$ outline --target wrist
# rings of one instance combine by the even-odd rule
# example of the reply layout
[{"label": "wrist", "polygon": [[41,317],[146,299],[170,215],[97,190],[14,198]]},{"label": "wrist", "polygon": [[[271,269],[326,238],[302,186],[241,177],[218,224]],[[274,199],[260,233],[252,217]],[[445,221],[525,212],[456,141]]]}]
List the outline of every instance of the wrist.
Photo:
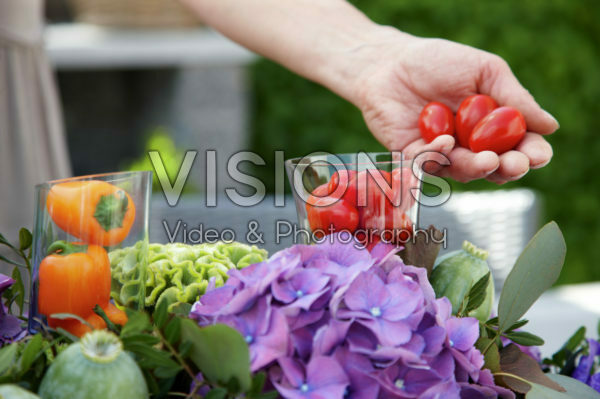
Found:
[{"label": "wrist", "polygon": [[[402,48],[402,44],[415,39],[415,37],[390,26],[378,25],[370,21],[370,25],[345,41],[338,43],[328,51],[327,55],[322,57],[315,80],[355,105],[359,106],[361,87],[372,73],[386,62],[400,63],[403,55],[397,51]],[[392,50],[395,56],[389,57],[384,56]]]}]

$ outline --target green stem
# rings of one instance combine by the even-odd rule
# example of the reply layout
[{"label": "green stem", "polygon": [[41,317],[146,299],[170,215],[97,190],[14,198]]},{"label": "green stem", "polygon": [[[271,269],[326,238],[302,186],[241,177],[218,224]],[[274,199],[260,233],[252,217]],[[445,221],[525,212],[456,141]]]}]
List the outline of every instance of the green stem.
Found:
[{"label": "green stem", "polygon": [[516,379],[531,386],[531,382],[530,382],[523,378],[516,375],[504,372],[497,372],[492,374],[494,375],[492,376],[508,377]]},{"label": "green stem", "polygon": [[489,349],[490,349],[492,345],[494,345],[496,340],[499,336],[499,332],[497,331],[495,331],[496,335],[492,338],[491,339],[490,343],[486,346],[482,352],[482,355],[485,356],[485,355]]},{"label": "green stem", "polygon": [[69,243],[63,240],[59,240],[52,243],[48,248],[47,253],[48,255],[55,254],[64,255],[68,255],[76,253],[82,253],[87,252],[87,245],[81,244]]},{"label": "green stem", "polygon": [[187,373],[192,379],[193,380],[195,380],[196,376],[192,371],[187,364],[181,357],[179,354],[173,347],[164,337],[162,333],[159,329],[155,329],[155,330],[162,342],[167,348]]}]

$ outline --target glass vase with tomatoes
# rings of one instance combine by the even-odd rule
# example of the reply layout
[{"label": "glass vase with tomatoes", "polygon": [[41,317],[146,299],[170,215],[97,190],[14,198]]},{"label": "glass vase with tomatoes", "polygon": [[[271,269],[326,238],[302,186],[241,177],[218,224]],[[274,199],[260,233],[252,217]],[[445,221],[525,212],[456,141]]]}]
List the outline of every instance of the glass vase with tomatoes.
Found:
[{"label": "glass vase with tomatoes", "polygon": [[404,159],[401,152],[385,153],[319,154],[286,160],[286,167],[295,200],[299,224],[302,230],[309,233],[297,235],[307,242],[322,241],[333,235],[354,239],[359,245],[372,249],[379,241],[400,245],[411,238],[418,221],[418,202],[421,191],[421,175],[420,168],[413,167],[413,161]]},{"label": "glass vase with tomatoes", "polygon": [[[111,281],[110,253],[113,249],[135,245],[148,245],[148,208],[152,172],[125,172],[112,174],[95,175],[52,181],[36,186],[36,205],[32,254],[34,267],[30,294],[29,325],[31,330],[39,329],[42,322],[49,328],[61,329],[73,335],[80,337],[90,330],[106,328],[107,320],[115,324],[124,325],[127,319],[124,309],[111,301]],[[147,259],[142,258],[131,261],[131,272],[136,274],[139,284],[126,288],[138,291],[138,302],[127,304],[140,309],[144,306]]]}]

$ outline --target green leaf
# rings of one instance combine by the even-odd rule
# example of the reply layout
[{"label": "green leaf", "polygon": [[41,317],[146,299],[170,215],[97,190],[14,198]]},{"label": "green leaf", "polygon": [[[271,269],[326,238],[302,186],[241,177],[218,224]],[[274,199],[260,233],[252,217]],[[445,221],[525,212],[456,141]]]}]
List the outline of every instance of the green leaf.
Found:
[{"label": "green leaf", "polygon": [[519,320],[544,291],[551,287],[558,278],[563,265],[566,253],[566,245],[563,236],[556,222],[550,222],[540,229],[527,245],[515,263],[504,284],[501,294],[498,307],[499,329],[502,332]]},{"label": "green leaf", "polygon": [[7,246],[16,251],[16,249],[1,233],[0,236],[0,244],[3,244]]},{"label": "green leaf", "polygon": [[489,347],[485,353],[484,358],[484,364],[483,368],[489,369],[493,372],[496,372],[500,370],[500,358],[498,346],[495,344],[491,344],[493,339],[483,337],[478,339],[476,343],[476,347],[481,351],[482,351]]},{"label": "green leaf", "polygon": [[520,328],[526,325],[529,321],[530,320],[524,319],[521,320],[515,323],[506,330],[506,332],[511,332]]},{"label": "green leaf", "polygon": [[41,334],[36,334],[29,340],[22,353],[20,359],[20,372],[23,374],[28,371],[31,366],[38,356],[44,352],[41,352],[43,342],[43,338]]},{"label": "green leaf", "polygon": [[[569,359],[573,357],[572,361],[573,359],[578,347],[580,347],[583,342],[585,342],[586,330],[585,326],[582,326],[571,336],[559,350],[552,355],[551,359],[544,359],[546,364],[553,364],[561,368],[565,367]],[[566,370],[560,370],[563,371],[568,371]]]},{"label": "green leaf", "polygon": [[147,345],[139,343],[129,343],[126,349],[138,356],[137,362],[141,367],[153,369],[160,367],[176,368],[180,366],[175,361],[171,359],[170,354]]},{"label": "green leaf", "polygon": [[67,331],[61,327],[59,327],[55,330],[59,333],[68,339],[73,342],[75,342],[79,341],[79,338],[71,333]]},{"label": "green leaf", "polygon": [[154,373],[158,378],[165,379],[174,377],[182,370],[182,366],[174,367],[170,367],[160,366],[160,367],[155,368]]},{"label": "green leaf", "polygon": [[236,379],[242,392],[246,392],[251,387],[249,353],[247,344],[243,337],[235,330],[227,326],[219,324],[201,328],[192,320],[184,319],[181,323],[181,336],[183,341],[192,343],[190,358],[203,374],[207,381],[221,385],[229,384],[232,379]]},{"label": "green leaf", "polygon": [[527,399],[571,399],[575,398],[580,399],[600,399],[600,393],[599,393],[589,386],[577,380],[570,377],[558,374],[548,374],[548,378],[560,385],[567,391],[563,392],[559,392],[542,385],[534,383],[531,384],[531,389],[526,396]]},{"label": "green leaf", "polygon": [[91,324],[81,317],[77,315],[68,313],[57,313],[49,315],[52,318],[62,320],[71,319],[75,319],[92,329],[94,329],[94,328]]},{"label": "green leaf", "polygon": [[163,328],[167,320],[169,315],[168,310],[168,301],[159,301],[154,311],[153,315],[153,319],[154,323],[159,329]]},{"label": "green leaf", "polygon": [[19,267],[25,268],[26,266],[12,260],[7,258],[4,256],[0,255],[0,261],[2,261],[13,265]]},{"label": "green leaf", "polygon": [[276,391],[270,391],[268,392],[264,392],[254,398],[256,399],[274,399],[279,398],[279,393]]},{"label": "green leaf", "polygon": [[130,334],[126,336],[121,338],[123,344],[125,349],[127,349],[128,345],[143,344],[143,345],[152,346],[156,345],[160,342],[160,338],[152,335],[138,333],[140,334]]},{"label": "green leaf", "polygon": [[520,345],[527,346],[540,346],[544,344],[544,340],[536,335],[523,331],[513,331],[515,332],[506,333],[502,334],[507,338],[508,338],[515,343]]},{"label": "green leaf", "polygon": [[492,317],[494,318],[490,318],[485,324],[489,326],[497,326],[498,324],[498,317]]},{"label": "green leaf", "polygon": [[223,388],[215,388],[211,390],[204,396],[204,399],[222,399],[226,398],[227,394],[227,390]]},{"label": "green leaf", "polygon": [[467,299],[468,300],[467,305],[465,311],[467,314],[472,311],[477,309],[482,305],[486,298],[486,293],[489,282],[491,277],[491,273],[489,272],[478,280],[471,288],[468,294]]},{"label": "green leaf", "polygon": [[149,318],[147,313],[142,311],[136,311],[127,309],[128,321],[122,329],[121,332],[121,337],[126,336],[132,334],[137,334],[152,330],[152,325]]},{"label": "green leaf", "polygon": [[558,391],[564,392],[563,388],[544,374],[539,365],[534,359],[524,353],[514,344],[510,344],[500,350],[500,365],[501,373],[495,374],[500,384],[520,393],[527,393],[531,388],[530,383],[536,383]]},{"label": "green leaf", "polygon": [[164,332],[164,336],[167,341],[172,345],[179,341],[181,334],[181,326],[180,321],[182,320],[176,317],[167,323]]},{"label": "green leaf", "polygon": [[12,273],[12,277],[15,281],[12,287],[12,292],[17,294],[15,301],[19,308],[19,314],[22,315],[24,310],[25,290],[23,280],[19,268],[14,268]]},{"label": "green leaf", "polygon": [[19,232],[19,246],[21,251],[24,251],[31,247],[32,241],[32,236],[31,232],[27,229],[25,228],[21,228]]},{"label": "green leaf", "polygon": [[15,358],[17,353],[18,346],[17,342],[3,347],[0,350],[0,376],[4,375],[7,371],[11,369],[15,362]]},{"label": "green leaf", "polygon": [[251,386],[251,387],[248,393],[249,395],[254,396],[259,395],[263,390],[266,379],[266,374],[263,372],[262,372],[255,374],[252,379]]},{"label": "green leaf", "polygon": [[108,329],[118,334],[119,334],[120,330],[121,329],[111,321],[108,317],[104,311],[97,303],[93,309],[94,313],[98,315],[104,320],[106,324]]}]

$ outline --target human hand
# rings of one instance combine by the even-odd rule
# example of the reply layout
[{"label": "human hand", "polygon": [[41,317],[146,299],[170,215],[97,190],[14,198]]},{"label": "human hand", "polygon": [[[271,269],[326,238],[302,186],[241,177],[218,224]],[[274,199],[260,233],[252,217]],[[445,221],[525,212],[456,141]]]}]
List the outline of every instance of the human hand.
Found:
[{"label": "human hand", "polygon": [[[410,157],[427,150],[441,152],[449,158],[450,166],[428,171],[463,182],[483,178],[500,184],[518,179],[530,170],[545,166],[552,158],[552,148],[542,135],[553,133],[559,126],[556,120],[539,106],[527,90],[522,87],[504,60],[493,54],[446,40],[418,38],[398,31],[392,28],[384,28],[381,35],[372,37],[372,44],[362,46],[355,52],[360,62],[353,61],[347,76],[354,76],[349,87],[345,89],[348,99],[360,108],[367,124],[374,136],[390,150],[401,150]],[[447,135],[439,137],[427,145],[421,138],[418,127],[418,117],[423,107],[432,100],[447,104],[455,113],[463,99],[474,94],[487,94],[496,100],[498,104],[511,106],[521,111],[525,118],[529,131],[515,150],[509,151],[499,156],[491,151],[475,153],[463,147],[455,146],[455,139]],[[353,57],[346,57],[350,62]]]}]

